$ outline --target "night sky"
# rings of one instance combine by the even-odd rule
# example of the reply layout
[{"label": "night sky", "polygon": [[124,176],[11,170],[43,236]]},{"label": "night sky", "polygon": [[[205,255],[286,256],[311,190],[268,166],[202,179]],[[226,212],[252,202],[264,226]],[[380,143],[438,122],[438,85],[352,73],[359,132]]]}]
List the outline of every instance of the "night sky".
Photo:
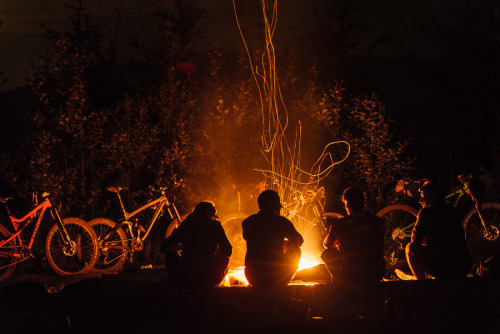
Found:
[{"label": "night sky", "polygon": [[[43,30],[40,26],[41,22],[60,31],[68,28],[68,16],[70,11],[65,5],[73,2],[65,0],[2,0],[0,4],[0,20],[4,22],[0,29],[0,69],[9,82],[0,88],[1,91],[23,84],[25,75],[33,58],[44,45]],[[382,36],[390,36],[392,40],[377,51],[385,56],[393,56],[403,49],[408,49],[418,57],[426,57],[433,56],[420,32],[422,17],[413,1],[384,0],[380,1],[359,0],[354,2],[361,6],[358,16],[359,21],[368,24],[368,30],[362,37],[364,42],[370,42]],[[140,35],[143,31],[138,27],[142,19],[138,12],[139,0],[86,0],[85,4],[92,16],[94,23],[101,24],[108,23],[113,27],[117,21],[117,10],[120,14],[120,24],[127,32]],[[198,2],[207,8],[207,39],[223,41],[225,43],[240,43],[240,39],[233,13],[226,8],[232,7],[232,0],[201,0]],[[302,29],[302,24],[311,20],[313,1],[293,0],[280,0],[278,4],[278,24],[274,42],[278,45],[288,43],[295,35],[296,29]],[[121,46],[126,54],[126,42]],[[199,45],[203,47],[203,41]]]}]

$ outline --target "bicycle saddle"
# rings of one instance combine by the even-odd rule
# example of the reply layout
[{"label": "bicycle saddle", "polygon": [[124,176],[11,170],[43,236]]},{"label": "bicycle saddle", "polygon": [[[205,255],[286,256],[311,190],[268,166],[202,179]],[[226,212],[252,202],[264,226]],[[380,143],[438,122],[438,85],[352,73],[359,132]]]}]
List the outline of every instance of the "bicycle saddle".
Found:
[{"label": "bicycle saddle", "polygon": [[110,187],[106,188],[108,191],[118,193],[122,190],[125,190],[129,188],[126,187]]},{"label": "bicycle saddle", "polygon": [[5,204],[8,200],[13,199],[12,197],[0,197],[0,202],[4,203]]}]

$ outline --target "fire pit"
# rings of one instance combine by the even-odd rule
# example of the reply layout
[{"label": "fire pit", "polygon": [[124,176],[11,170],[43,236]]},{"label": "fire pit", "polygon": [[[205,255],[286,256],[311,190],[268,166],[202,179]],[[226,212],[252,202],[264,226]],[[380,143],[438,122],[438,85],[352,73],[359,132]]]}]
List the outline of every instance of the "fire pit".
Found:
[{"label": "fire pit", "polygon": [[[311,260],[311,256],[303,255],[299,264],[299,268],[289,285],[313,285],[329,283],[330,281],[330,275],[327,270],[325,265],[315,260]],[[229,269],[227,274],[222,283],[221,286],[226,287],[243,287],[250,286],[245,276],[244,270],[244,266],[233,268],[234,269]]]}]

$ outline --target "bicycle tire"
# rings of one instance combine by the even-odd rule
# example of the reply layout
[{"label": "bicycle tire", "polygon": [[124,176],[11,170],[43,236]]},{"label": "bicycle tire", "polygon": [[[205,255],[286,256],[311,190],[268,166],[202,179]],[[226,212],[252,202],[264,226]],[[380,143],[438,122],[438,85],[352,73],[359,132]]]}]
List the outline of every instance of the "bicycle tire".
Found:
[{"label": "bicycle tire", "polygon": [[[180,224],[179,220],[176,218],[175,218],[171,220],[167,227],[165,234],[165,238],[169,237],[172,233],[174,229],[178,227]],[[183,215],[179,217],[181,217],[181,221],[183,221],[187,216],[188,215]]]},{"label": "bicycle tire", "polygon": [[320,215],[324,218],[329,219],[327,218],[335,219],[339,219],[344,217],[343,215],[338,213],[332,212],[325,212]]},{"label": "bicycle tire", "polygon": [[384,257],[386,264],[386,275],[393,277],[393,273],[395,269],[399,269],[407,265],[405,250],[406,245],[410,240],[411,232],[416,221],[416,218],[418,211],[412,207],[402,204],[396,204],[385,207],[375,215],[385,220],[384,253]]},{"label": "bicycle tire", "polygon": [[87,222],[94,230],[97,236],[97,240],[99,252],[98,258],[96,263],[92,270],[93,272],[102,273],[120,272],[126,260],[125,254],[127,253],[129,249],[126,235],[122,228],[118,228],[114,234],[110,236],[106,244],[103,244],[101,240],[109,231],[115,228],[116,224],[114,221],[104,218],[97,218]]},{"label": "bicycle tire", "polygon": [[343,215],[335,212],[323,212],[321,215],[321,225],[322,223],[321,230],[323,238],[328,234],[330,227],[333,223],[333,221],[340,219],[344,217]]},{"label": "bicycle tire", "polygon": [[[0,274],[0,281],[6,280],[9,277],[14,273],[16,266],[16,260],[14,256],[2,255],[0,258]],[[13,253],[17,252],[16,242],[14,238],[2,247],[0,247],[0,250],[5,251],[12,251]],[[7,228],[0,224],[0,241],[4,240],[11,236],[10,232]]]},{"label": "bicycle tire", "polygon": [[233,212],[223,217],[221,220],[222,225],[229,240],[233,248],[232,255],[230,259],[230,268],[236,268],[244,266],[244,260],[246,252],[246,242],[243,238],[242,221],[247,218],[249,214],[242,212]]},{"label": "bicycle tire", "polygon": [[481,203],[481,212],[486,223],[492,233],[492,237],[489,239],[486,238],[483,230],[482,224],[475,209],[470,210],[465,217],[462,222],[465,229],[465,237],[469,248],[474,259],[478,261],[484,261],[493,256],[500,254],[500,203]]},{"label": "bicycle tire", "polygon": [[76,275],[86,273],[96,264],[98,255],[97,236],[93,229],[83,220],[78,218],[71,217],[63,219],[63,225],[75,247],[74,251],[68,251],[64,244],[62,234],[59,228],[58,224],[54,224],[48,232],[45,244],[45,249],[47,260],[51,268],[58,274],[62,276]]}]

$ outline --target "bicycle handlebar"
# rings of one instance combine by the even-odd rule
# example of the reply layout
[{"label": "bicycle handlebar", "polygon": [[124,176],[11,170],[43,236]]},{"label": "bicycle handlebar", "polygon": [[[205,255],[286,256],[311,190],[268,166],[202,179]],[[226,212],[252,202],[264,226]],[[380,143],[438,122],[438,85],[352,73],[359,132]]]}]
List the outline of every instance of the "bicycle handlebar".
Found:
[{"label": "bicycle handlebar", "polygon": [[[51,199],[55,199],[56,198],[60,195],[62,187],[61,186],[57,186],[51,190],[43,192],[41,196],[42,196],[43,199],[47,198]],[[34,193],[34,198],[36,195],[36,193]]]},{"label": "bicycle handlebar", "polygon": [[156,187],[154,186],[150,186],[149,188],[152,193],[160,193],[161,195],[165,195],[168,188],[169,187],[163,186]]},{"label": "bicycle handlebar", "polygon": [[463,184],[467,182],[469,182],[473,179],[473,175],[472,174],[469,174],[465,175],[459,175],[457,178],[460,183]]},{"label": "bicycle handlebar", "polygon": [[[401,193],[410,197],[416,197],[419,187],[428,179],[411,180],[413,179],[404,179],[398,181],[394,189],[396,193]],[[454,192],[459,189],[463,187],[465,184],[470,182],[473,178],[473,174],[460,174],[457,178],[461,185],[454,190]]]}]

